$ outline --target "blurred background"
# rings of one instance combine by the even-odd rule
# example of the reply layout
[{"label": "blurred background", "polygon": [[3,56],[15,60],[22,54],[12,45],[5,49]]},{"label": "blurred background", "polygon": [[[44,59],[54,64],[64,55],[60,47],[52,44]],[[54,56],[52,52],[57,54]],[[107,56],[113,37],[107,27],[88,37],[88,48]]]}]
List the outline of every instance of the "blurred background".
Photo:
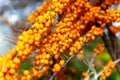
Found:
[{"label": "blurred background", "polygon": [[12,49],[15,43],[16,40],[17,42],[17,35],[19,35],[21,27],[23,27],[21,28],[25,27],[26,23],[25,22],[27,17],[30,13],[31,12],[36,10],[36,7],[40,6],[43,0],[0,0],[0,55],[2,55],[6,54],[8,50]]}]

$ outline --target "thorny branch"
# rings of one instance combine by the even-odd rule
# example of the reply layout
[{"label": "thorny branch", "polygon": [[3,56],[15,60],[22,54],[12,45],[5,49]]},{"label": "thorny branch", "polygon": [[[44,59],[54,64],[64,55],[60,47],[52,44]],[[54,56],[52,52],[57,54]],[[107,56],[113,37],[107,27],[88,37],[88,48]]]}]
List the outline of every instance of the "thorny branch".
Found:
[{"label": "thorny branch", "polygon": [[[81,49],[77,50],[75,53],[75,54],[68,58],[62,66],[61,69],[62,69],[75,57],[78,53],[79,55],[80,50],[82,50],[85,46],[85,45],[89,40],[89,38],[88,38],[85,43],[81,46]],[[58,73],[59,72],[55,73],[51,76],[49,80],[54,80],[55,77]]]},{"label": "thorny branch", "polygon": [[[81,49],[79,50],[73,55],[69,58],[67,59],[65,63],[61,68],[64,68],[69,62],[71,60],[78,54]],[[59,73],[54,73],[50,78],[50,80],[54,80],[55,76]]]},{"label": "thorny branch", "polygon": [[[91,74],[94,74],[93,78],[90,79],[92,80],[98,80],[98,79],[103,72],[103,70],[102,70],[98,72],[90,70],[93,72],[89,73],[87,70],[88,75],[91,76]],[[113,62],[114,64],[118,64],[120,62],[120,58],[118,59]],[[90,76],[89,78],[88,76],[83,79],[85,80],[89,80]],[[94,58],[94,55],[93,57],[90,62],[93,62]],[[91,64],[88,65],[89,69],[88,70],[92,69],[93,68],[89,67],[90,65]],[[105,67],[108,69],[111,67],[107,66]]]},{"label": "thorny branch", "polygon": [[90,70],[94,72],[96,75],[96,70],[93,68],[92,67],[93,62],[96,56],[96,54],[94,54],[92,59],[91,59],[90,63],[87,64],[89,64],[89,68],[87,72],[89,73]]},{"label": "thorny branch", "polygon": [[[103,70],[101,70],[94,78],[96,79],[102,74]],[[120,62],[120,58],[116,60],[115,59],[114,63],[117,64]],[[109,66],[105,66],[108,68],[109,70]]]}]

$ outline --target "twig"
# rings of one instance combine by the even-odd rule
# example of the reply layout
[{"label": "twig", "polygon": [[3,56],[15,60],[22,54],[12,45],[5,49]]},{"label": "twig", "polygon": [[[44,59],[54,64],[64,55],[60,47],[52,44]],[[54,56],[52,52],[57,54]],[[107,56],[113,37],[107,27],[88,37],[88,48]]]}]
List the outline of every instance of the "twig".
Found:
[{"label": "twig", "polygon": [[17,43],[17,42],[11,39],[7,38],[3,39],[8,41],[9,41],[9,42],[14,44],[15,46]]},{"label": "twig", "polygon": [[[93,78],[96,79],[103,73],[103,70],[102,70]],[[116,64],[120,62],[120,58],[116,60],[112,63]],[[108,69],[111,67],[107,66],[105,67]]]},{"label": "twig", "polygon": [[[70,61],[71,60],[78,54],[80,53],[78,52],[82,49],[79,50],[73,55],[66,60],[65,63],[61,68],[61,69],[65,67]],[[55,76],[59,73],[54,73],[50,78],[50,80],[54,80]]]},{"label": "twig", "polygon": [[[61,69],[65,67],[70,61],[71,60],[78,54],[79,54],[80,50],[82,50],[87,42],[89,41],[89,38],[87,38],[87,39],[83,45],[82,45],[80,49],[75,52],[75,54],[74,54],[66,60],[64,64],[62,65]],[[59,73],[57,72],[55,73],[51,76],[49,80],[54,80],[55,76]]]},{"label": "twig", "polygon": [[91,67],[94,60],[96,56],[95,52],[93,56],[93,57],[90,62],[90,65],[88,62],[89,66],[88,65],[89,69],[88,68],[87,72],[88,74],[90,70],[93,71],[94,74],[98,74],[97,73],[95,69]]},{"label": "twig", "polygon": [[[90,63],[88,60],[87,66],[89,67],[87,71],[87,72],[89,75],[89,76],[93,74],[94,76],[98,74],[97,73],[96,71],[92,66],[92,64],[96,56],[95,52],[91,60],[90,59]],[[84,80],[89,80],[88,77],[85,77]],[[91,69],[91,73],[90,71]],[[89,72],[90,72],[90,73],[89,74]]]}]

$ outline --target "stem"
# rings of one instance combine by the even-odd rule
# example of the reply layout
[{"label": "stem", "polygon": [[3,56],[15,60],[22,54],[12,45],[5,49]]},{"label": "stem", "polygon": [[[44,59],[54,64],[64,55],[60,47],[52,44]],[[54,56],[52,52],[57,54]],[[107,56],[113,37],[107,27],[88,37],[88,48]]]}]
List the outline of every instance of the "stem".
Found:
[{"label": "stem", "polygon": [[92,70],[94,74],[97,74],[95,69],[91,67],[94,60],[96,56],[95,52],[93,56],[93,57],[90,62],[89,66],[89,70],[88,68],[87,73],[91,70],[91,72]]},{"label": "stem", "polygon": [[[87,38],[87,39],[83,45],[82,45],[80,49],[75,52],[75,54],[74,54],[66,60],[64,64],[62,65],[61,69],[65,67],[70,61],[71,60],[78,54],[79,54],[80,50],[82,50],[85,46],[85,45],[89,40],[89,38]],[[55,73],[51,76],[49,80],[54,80],[55,76],[59,73],[57,72]]]},{"label": "stem", "polygon": [[[61,69],[65,67],[70,61],[71,60],[78,54],[81,49],[79,50],[73,55],[69,58],[68,58],[64,64],[61,68]],[[54,80],[55,77],[58,73],[57,72],[53,74],[50,78],[50,80]]]},{"label": "stem", "polygon": [[[103,72],[103,70],[101,70],[95,77],[96,80]],[[120,58],[116,60],[115,59],[114,64],[116,64],[120,62]],[[107,66],[105,66],[109,69],[111,67]]]}]

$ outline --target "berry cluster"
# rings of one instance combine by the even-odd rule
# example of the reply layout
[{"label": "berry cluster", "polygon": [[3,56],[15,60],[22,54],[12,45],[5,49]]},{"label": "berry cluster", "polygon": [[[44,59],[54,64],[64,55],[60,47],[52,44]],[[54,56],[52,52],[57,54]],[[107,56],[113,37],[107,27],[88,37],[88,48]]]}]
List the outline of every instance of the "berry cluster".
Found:
[{"label": "berry cluster", "polygon": [[[108,23],[114,21],[120,21],[120,11],[112,9],[108,10],[102,10],[100,6],[94,6],[90,4],[89,0],[47,0],[49,1],[43,3],[43,5],[36,9],[36,11],[31,13],[28,17],[28,21],[32,24],[31,28],[27,30],[22,32],[22,34],[18,36],[18,41],[14,49],[10,50],[5,56],[1,56],[0,59],[0,79],[3,80],[9,80],[13,79],[14,80],[25,80],[36,79],[37,77],[41,77],[45,74],[53,74],[59,72],[63,67],[65,63],[66,65],[66,60],[60,55],[66,55],[68,52],[70,57],[77,53],[83,54],[82,53],[83,46],[86,46],[88,42],[91,42],[100,36],[103,36],[105,26],[103,26],[104,23]],[[37,52],[35,56],[34,55],[33,64],[34,66],[29,70],[24,70],[22,75],[18,75],[18,70],[21,62],[22,62],[30,55],[34,53],[35,50]],[[104,50],[102,46],[103,45],[98,45],[99,50],[95,50],[94,49],[95,53],[99,53]],[[119,1],[120,0],[114,0],[118,2],[116,3],[120,2]]]},{"label": "berry cluster", "polygon": [[109,28],[111,31],[111,32],[115,34],[115,33],[120,32],[120,27],[118,26],[119,27],[114,26],[110,26]]},{"label": "berry cluster", "polygon": [[[105,8],[109,8],[107,7],[113,5],[111,4],[116,4],[120,3],[120,1],[118,0],[105,0],[101,5],[101,7],[107,9]],[[99,0],[99,1],[100,1],[101,0]]]},{"label": "berry cluster", "polygon": [[104,50],[104,48],[103,44],[97,44],[97,45],[96,49],[95,47],[93,51],[95,52],[93,53],[99,54],[103,52]]},{"label": "berry cluster", "polygon": [[112,69],[117,65],[112,61],[108,61],[110,62],[106,65],[108,66],[103,67],[103,71],[101,75],[102,80],[106,80],[106,77],[109,77],[111,75],[112,71]]}]

